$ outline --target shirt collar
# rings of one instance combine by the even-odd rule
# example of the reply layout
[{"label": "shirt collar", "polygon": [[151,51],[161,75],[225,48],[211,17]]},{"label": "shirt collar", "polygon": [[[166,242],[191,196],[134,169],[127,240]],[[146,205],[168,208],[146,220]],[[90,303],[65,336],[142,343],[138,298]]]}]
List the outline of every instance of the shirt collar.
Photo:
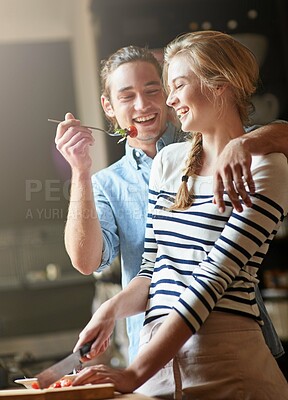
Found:
[{"label": "shirt collar", "polygon": [[[144,151],[140,149],[129,146],[128,142],[126,142],[125,148],[126,156],[128,157],[129,161],[135,169],[139,169],[141,164],[145,159],[147,162],[147,158],[151,160],[151,158],[144,153]],[[177,130],[175,126],[170,122],[168,122],[167,127],[164,133],[161,138],[157,141],[156,145],[156,149],[158,153],[162,148],[163,148],[168,145],[175,142],[177,138]]]}]

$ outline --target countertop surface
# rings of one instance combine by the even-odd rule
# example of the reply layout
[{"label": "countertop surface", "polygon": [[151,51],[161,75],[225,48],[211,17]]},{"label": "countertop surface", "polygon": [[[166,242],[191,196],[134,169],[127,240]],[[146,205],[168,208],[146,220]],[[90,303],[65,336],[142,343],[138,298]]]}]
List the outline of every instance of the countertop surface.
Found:
[{"label": "countertop surface", "polygon": [[115,394],[115,395],[114,399],[123,400],[148,400],[155,399],[153,400],[157,399],[153,397],[148,397],[144,395],[137,393],[131,393],[129,394]]},{"label": "countertop surface", "polygon": [[152,400],[154,398],[136,393],[125,394],[121,394],[118,392],[114,392],[114,386],[111,384],[101,384],[97,385],[88,385],[73,387],[58,388],[38,389],[24,389],[0,390],[0,399],[2,398],[8,400],[105,400]]}]

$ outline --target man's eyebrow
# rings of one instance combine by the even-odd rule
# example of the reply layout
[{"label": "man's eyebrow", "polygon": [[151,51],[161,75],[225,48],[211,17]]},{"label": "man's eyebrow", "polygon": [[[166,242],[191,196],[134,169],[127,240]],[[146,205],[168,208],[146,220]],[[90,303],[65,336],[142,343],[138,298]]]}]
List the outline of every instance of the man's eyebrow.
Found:
[{"label": "man's eyebrow", "polygon": [[151,81],[147,82],[144,86],[150,86],[154,85],[161,86],[161,82],[159,81]]},{"label": "man's eyebrow", "polygon": [[[160,86],[161,88],[161,82],[159,81],[149,81],[144,84],[144,87],[154,86],[157,85],[155,86]],[[132,86],[128,86],[126,87],[121,88],[117,91],[120,92],[122,92],[130,90],[133,90],[133,87]]]},{"label": "man's eyebrow", "polygon": [[180,76],[176,76],[173,80],[172,78],[172,83],[179,79],[183,79],[188,78],[183,75],[178,75]]}]

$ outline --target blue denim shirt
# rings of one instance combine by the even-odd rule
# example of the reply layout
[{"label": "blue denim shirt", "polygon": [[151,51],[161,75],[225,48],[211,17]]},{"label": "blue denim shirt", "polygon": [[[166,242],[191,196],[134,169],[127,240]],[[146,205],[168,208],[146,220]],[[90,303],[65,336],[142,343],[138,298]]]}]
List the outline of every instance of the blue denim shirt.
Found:
[{"label": "blue denim shirt", "polygon": [[[141,265],[144,249],[145,227],[148,197],[148,188],[151,165],[153,160],[140,149],[132,148],[126,142],[125,154],[121,159],[110,166],[96,173],[92,177],[93,192],[98,215],[103,233],[103,246],[102,263],[99,272],[111,264],[120,253],[121,257],[121,270],[122,288],[126,287],[139,271]],[[267,344],[275,357],[283,354],[283,348],[280,341],[268,316],[259,290],[255,292],[264,323],[263,333]],[[134,359],[138,350],[140,328],[143,326],[144,314],[127,318],[127,332],[129,340],[129,358],[130,362]],[[156,144],[157,152],[165,146],[183,139],[183,135],[180,135],[172,124],[168,124],[165,133]]]},{"label": "blue denim shirt", "polygon": [[[132,148],[126,142],[125,154],[121,159],[110,166],[98,172],[92,176],[93,193],[100,223],[103,231],[104,245],[102,257],[102,263],[99,271],[110,265],[116,256],[121,255],[121,276],[123,289],[138,274],[141,265],[144,249],[145,227],[146,220],[150,171],[153,160],[140,149]],[[144,314],[127,318],[127,332],[129,340],[129,360],[133,360],[138,351],[139,333],[144,321]],[[165,132],[156,145],[157,151],[161,150],[164,146],[176,142],[180,136],[174,126],[169,123]]]}]

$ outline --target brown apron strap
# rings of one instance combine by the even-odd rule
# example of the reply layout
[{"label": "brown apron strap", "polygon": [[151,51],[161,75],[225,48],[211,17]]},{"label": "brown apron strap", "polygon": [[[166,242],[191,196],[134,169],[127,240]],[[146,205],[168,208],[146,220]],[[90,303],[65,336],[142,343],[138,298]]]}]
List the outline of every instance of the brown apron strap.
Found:
[{"label": "brown apron strap", "polygon": [[174,399],[177,400],[181,400],[182,398],[182,383],[181,374],[178,361],[177,356],[173,358],[173,371],[175,384],[175,388]]}]

